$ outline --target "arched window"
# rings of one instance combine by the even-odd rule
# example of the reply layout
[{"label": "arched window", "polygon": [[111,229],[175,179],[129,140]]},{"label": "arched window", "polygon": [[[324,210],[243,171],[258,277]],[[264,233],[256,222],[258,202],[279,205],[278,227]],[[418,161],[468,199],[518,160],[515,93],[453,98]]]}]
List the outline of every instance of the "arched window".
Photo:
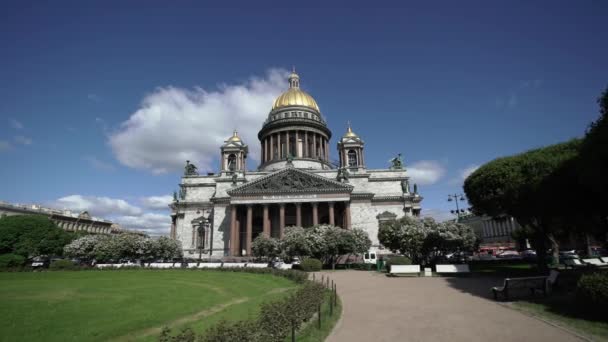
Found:
[{"label": "arched window", "polygon": [[357,167],[358,163],[357,162],[357,155],[356,151],[352,150],[349,150],[347,154],[348,156],[348,166],[351,167]]},{"label": "arched window", "polygon": [[227,164],[228,162],[227,167],[229,171],[235,171],[236,169],[236,155],[234,154],[230,154],[228,157]]}]

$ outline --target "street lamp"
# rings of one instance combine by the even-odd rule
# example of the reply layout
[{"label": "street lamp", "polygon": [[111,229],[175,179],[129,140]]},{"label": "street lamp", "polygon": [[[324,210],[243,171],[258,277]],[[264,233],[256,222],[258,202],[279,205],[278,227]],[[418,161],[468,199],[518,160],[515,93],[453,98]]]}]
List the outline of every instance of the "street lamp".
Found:
[{"label": "street lamp", "polygon": [[456,206],[456,210],[451,210],[451,214],[452,213],[457,215],[456,222],[458,222],[461,214],[465,212],[463,208],[462,211],[459,207],[459,201],[463,201],[462,202],[466,201],[464,195],[460,194],[449,194],[448,197],[447,201],[450,202],[454,201]]}]

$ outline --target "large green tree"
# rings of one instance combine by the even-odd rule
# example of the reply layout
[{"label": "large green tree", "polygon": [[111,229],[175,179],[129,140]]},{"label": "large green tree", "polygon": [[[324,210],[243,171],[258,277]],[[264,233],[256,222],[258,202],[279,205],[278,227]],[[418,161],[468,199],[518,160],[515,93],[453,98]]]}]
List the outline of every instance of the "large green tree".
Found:
[{"label": "large green tree", "polygon": [[512,216],[529,231],[537,252],[540,267],[545,269],[546,251],[549,244],[552,248],[554,260],[558,258],[559,249],[558,236],[563,233],[564,225],[554,223],[555,207],[547,203],[555,201],[556,192],[561,193],[561,197],[564,201],[569,189],[568,183],[558,185],[553,188],[547,186],[547,180],[563,169],[565,165],[576,160],[580,149],[581,141],[576,139],[566,142],[532,150],[516,155],[496,159],[480,167],[465,180],[464,190],[475,213],[495,216],[506,214]]},{"label": "large green tree", "polygon": [[597,206],[593,208],[596,214],[601,216],[602,227],[605,235],[608,216],[608,114],[608,87],[602,94],[598,100],[600,116],[596,121],[592,123],[587,131],[582,143],[580,155],[580,160],[578,169],[580,182],[586,189],[590,190],[597,196],[596,200]]},{"label": "large green tree", "polygon": [[39,215],[20,215],[0,218],[0,254],[12,253],[20,255],[26,258],[30,258],[38,256],[49,256],[53,255],[58,256],[62,255],[64,246],[70,242],[75,236],[63,230],[45,216]]}]

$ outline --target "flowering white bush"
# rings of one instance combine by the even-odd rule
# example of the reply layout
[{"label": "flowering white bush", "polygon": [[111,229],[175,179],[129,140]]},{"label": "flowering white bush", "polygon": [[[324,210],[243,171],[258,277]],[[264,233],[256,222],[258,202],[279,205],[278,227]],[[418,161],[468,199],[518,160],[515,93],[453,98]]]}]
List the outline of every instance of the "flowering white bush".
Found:
[{"label": "flowering white bush", "polygon": [[164,237],[155,240],[148,238],[133,234],[121,234],[117,235],[88,235],[75,240],[69,244],[65,246],[64,251],[67,256],[81,259],[87,261],[95,260],[101,261],[140,260],[146,260],[161,259],[168,260],[182,256],[182,251],[180,242]]}]

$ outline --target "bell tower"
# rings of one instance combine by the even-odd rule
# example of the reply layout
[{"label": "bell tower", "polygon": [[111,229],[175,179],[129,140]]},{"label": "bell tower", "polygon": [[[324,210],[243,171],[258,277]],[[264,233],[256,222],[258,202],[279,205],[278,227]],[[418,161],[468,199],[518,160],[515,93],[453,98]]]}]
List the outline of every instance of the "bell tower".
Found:
[{"label": "bell tower", "polygon": [[246,160],[248,152],[248,147],[238,135],[237,131],[235,130],[230,138],[226,140],[224,144],[221,147],[221,172],[225,173],[246,172]]},{"label": "bell tower", "polygon": [[358,135],[353,132],[349,121],[347,131],[344,135],[338,142],[337,147],[339,155],[340,167],[354,170],[365,169],[364,148],[364,142]]}]

